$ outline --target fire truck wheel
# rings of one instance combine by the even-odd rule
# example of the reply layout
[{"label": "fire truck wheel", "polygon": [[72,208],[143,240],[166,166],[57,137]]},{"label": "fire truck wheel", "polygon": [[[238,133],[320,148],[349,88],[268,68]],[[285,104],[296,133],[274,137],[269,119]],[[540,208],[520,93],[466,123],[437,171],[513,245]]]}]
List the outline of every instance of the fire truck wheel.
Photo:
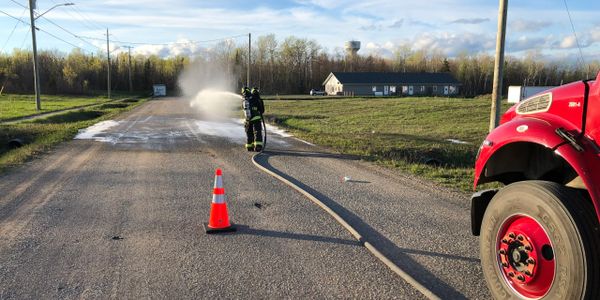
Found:
[{"label": "fire truck wheel", "polygon": [[486,210],[481,229],[480,247],[481,261],[484,275],[493,297],[497,299],[600,299],[600,229],[593,204],[584,194],[583,190],[572,189],[556,183],[543,181],[525,181],[508,185],[495,195]]}]

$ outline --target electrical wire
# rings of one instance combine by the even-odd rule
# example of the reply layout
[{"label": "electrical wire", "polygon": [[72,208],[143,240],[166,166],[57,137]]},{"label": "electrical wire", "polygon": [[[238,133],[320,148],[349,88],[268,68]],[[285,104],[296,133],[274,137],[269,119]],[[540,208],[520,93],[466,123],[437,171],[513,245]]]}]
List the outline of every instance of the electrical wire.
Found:
[{"label": "electrical wire", "polygon": [[91,43],[86,40],[81,38],[77,35],[68,30],[54,22],[49,19],[42,17],[44,20],[50,23],[64,31],[69,34],[87,44],[92,46],[92,47],[100,49],[98,46]]},{"label": "electrical wire", "polygon": [[18,21],[27,25],[31,25],[25,21],[22,20],[5,12],[5,11],[0,10],[0,14],[1,13],[5,15]]},{"label": "electrical wire", "polygon": [[[126,44],[133,45],[145,45],[164,46],[182,44],[184,45],[195,44],[211,43],[212,42],[228,40],[241,37],[247,36],[247,34],[242,34],[220,38],[208,40],[204,40],[196,41],[192,40],[184,42],[179,42],[157,43],[150,43],[136,42],[116,40],[111,40],[112,43]],[[105,39],[83,36],[77,36],[84,39],[93,40],[104,41]]]},{"label": "electrical wire", "polygon": [[76,6],[70,6],[71,10],[72,9],[78,14],[91,25],[95,27],[99,30],[104,30],[105,28],[92,21],[90,18],[86,17],[83,11]]},{"label": "electrical wire", "polygon": [[[579,51],[581,62],[581,67],[584,68],[585,68],[585,62],[583,54],[582,49],[579,42],[572,19],[569,8],[568,9],[567,1],[565,0],[563,0],[568,16],[576,43],[577,46]],[[587,70],[586,73],[586,77],[590,76],[589,75]]]},{"label": "electrical wire", "polygon": [[[88,24],[89,22],[85,20],[84,20],[83,16],[78,17],[71,13],[70,9],[66,9],[63,11],[73,19],[78,19],[80,20],[82,25],[91,30],[97,30],[97,28],[94,28]],[[59,3],[55,0],[51,0],[54,4],[59,5]],[[70,5],[71,8],[76,7],[76,5]],[[72,11],[76,13],[76,11],[74,10]]]},{"label": "electrical wire", "polygon": [[19,19],[16,23],[9,35],[7,39],[0,50],[0,54],[6,51],[5,50],[5,49],[8,43],[12,37],[15,31],[19,24],[20,23],[22,22],[23,15],[25,14],[26,10],[25,8],[21,14],[21,16]]},{"label": "electrical wire", "polygon": [[[38,31],[43,32],[56,39],[72,46],[85,52],[88,52],[93,53],[93,52],[80,47],[55,35],[41,28],[37,27],[36,28]],[[0,13],[1,13],[21,22],[27,25],[31,26],[31,24],[20,19],[5,12],[1,10],[0,9]]]},{"label": "electrical wire", "polygon": [[18,2],[14,0],[9,0],[12,2],[24,8],[29,9],[29,7]]},{"label": "electrical wire", "polygon": [[[41,16],[41,18],[59,28],[69,34],[85,43],[86,43],[94,47],[99,49],[99,47],[85,40],[80,38],[75,34],[61,26],[49,19],[44,16]],[[38,28],[39,30],[48,34],[68,44],[73,45],[75,45],[69,42],[68,42],[63,39],[59,38],[56,36],[40,29],[41,28]],[[20,3],[15,0],[9,0],[12,2],[24,8],[28,9],[28,7]],[[82,50],[86,50],[78,46],[75,47]],[[54,0],[52,2],[56,3]],[[92,51],[87,51],[90,52]]]}]

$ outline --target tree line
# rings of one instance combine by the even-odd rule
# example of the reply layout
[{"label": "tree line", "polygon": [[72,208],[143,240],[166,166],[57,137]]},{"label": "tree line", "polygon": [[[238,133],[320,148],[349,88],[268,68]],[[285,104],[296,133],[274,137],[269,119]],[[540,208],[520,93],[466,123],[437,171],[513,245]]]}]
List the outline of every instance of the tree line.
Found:
[{"label": "tree line", "polygon": [[[349,56],[341,49],[337,49],[332,53],[323,49],[316,41],[292,36],[280,40],[272,34],[258,37],[253,43],[250,72],[252,85],[257,86],[266,94],[305,94],[312,88],[321,88],[324,80],[330,72],[342,71],[415,72],[448,72],[461,82],[460,92],[462,96],[470,97],[491,93],[493,76],[494,57],[487,54],[461,54],[455,57],[448,57],[440,51],[416,50],[407,45],[396,47],[391,58],[374,55],[361,55]],[[114,91],[130,91],[129,72],[131,73],[133,91],[151,91],[152,85],[158,83],[166,84],[169,91],[179,91],[178,76],[196,61],[208,62],[224,67],[223,71],[232,75],[234,84],[238,87],[245,86],[248,54],[247,45],[236,44],[231,41],[222,41],[209,50],[193,57],[180,56],[164,58],[153,56],[136,55],[129,58],[128,53],[120,53],[111,59],[111,86]],[[107,89],[107,61],[104,53],[86,54],[75,48],[70,54],[53,51],[42,51],[38,54],[42,92],[50,94],[99,94]],[[547,62],[536,52],[531,52],[521,58],[509,57],[505,58],[504,86],[506,95],[507,85],[544,85],[553,86],[594,76],[600,69],[600,64],[597,60],[584,66],[561,62]],[[0,80],[3,92],[20,93],[31,93],[33,89],[32,55],[30,51],[15,50],[10,54],[0,55]]]}]

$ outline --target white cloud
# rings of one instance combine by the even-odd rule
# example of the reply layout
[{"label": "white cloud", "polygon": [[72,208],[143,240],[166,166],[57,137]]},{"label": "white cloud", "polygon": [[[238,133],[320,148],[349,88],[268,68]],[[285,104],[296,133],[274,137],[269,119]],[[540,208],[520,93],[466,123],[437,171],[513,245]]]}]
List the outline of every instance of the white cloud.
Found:
[{"label": "white cloud", "polygon": [[367,55],[371,54],[391,58],[394,50],[403,45],[409,45],[413,51],[420,50],[424,50],[430,52],[440,52],[451,57],[455,56],[463,52],[474,54],[488,51],[495,46],[495,41],[493,36],[471,33],[464,33],[458,34],[447,32],[440,33],[425,33],[410,39],[405,39],[394,42],[389,41],[382,44],[373,42],[367,42],[363,55]]},{"label": "white cloud", "polygon": [[568,36],[564,38],[560,41],[559,46],[560,48],[565,49],[573,48],[577,47],[577,45],[576,40],[574,36]]},{"label": "white cloud", "polygon": [[521,19],[517,19],[517,20],[509,22],[509,28],[512,30],[519,32],[537,32],[542,30],[554,24],[552,23],[554,22],[547,21],[527,20]]},{"label": "white cloud", "polygon": [[484,23],[490,21],[490,19],[488,18],[459,18],[461,19],[457,19],[450,22],[452,24],[479,24]]},{"label": "white cloud", "polygon": [[521,36],[516,39],[511,39],[507,41],[507,45],[506,47],[507,51],[513,52],[517,52],[538,49],[542,49],[548,46],[552,40],[552,36],[545,37],[535,37]]},{"label": "white cloud", "polygon": [[157,55],[161,57],[172,57],[181,55],[184,56],[194,56],[208,52],[206,51],[208,50],[200,46],[192,41],[185,39],[181,39],[174,43],[162,45],[144,45],[134,48],[133,53],[143,55]]},{"label": "white cloud", "polygon": [[[370,48],[365,47],[361,53],[390,53],[389,40],[394,45],[409,44],[414,49],[433,49],[449,55],[455,55],[463,51],[470,53],[493,52],[495,41],[497,3],[469,0],[435,0],[418,2],[383,0],[298,0],[275,2],[267,1],[252,5],[235,1],[159,0],[155,1],[139,0],[78,0],[76,7],[56,9],[48,15],[57,23],[80,35],[103,39],[103,30],[81,28],[82,23],[74,8],[80,9],[89,21],[102,28],[109,27],[113,39],[133,42],[166,43],[181,39],[198,40],[209,40],[251,32],[253,37],[273,33],[280,39],[293,35],[300,38],[315,39],[324,49],[335,49],[344,45],[344,41],[354,39],[362,41],[364,45],[372,44]],[[509,15],[509,29],[507,39],[507,51],[517,52],[541,48],[548,53],[576,51],[569,24],[563,8],[540,5],[540,0],[515,3]],[[597,20],[597,9],[582,10],[572,10],[580,42],[592,52],[600,52],[600,26]],[[135,51],[166,55],[193,53],[199,50],[184,44],[170,44],[165,46],[141,46]],[[47,48],[57,47],[61,50],[71,47],[40,33],[40,44]],[[15,25],[12,19],[0,18],[0,23],[5,29]],[[19,15],[23,10],[6,7],[5,11]],[[40,27],[48,30],[57,28],[40,22]],[[76,44],[81,42],[65,34],[66,39]],[[246,43],[243,37],[236,40],[238,44]],[[99,48],[105,48],[104,42],[98,41]],[[522,32],[527,32],[527,36],[516,37]],[[535,18],[530,17],[535,6]],[[209,42],[200,46],[211,47]]]},{"label": "white cloud", "polygon": [[431,50],[441,51],[443,53],[450,56],[455,56],[462,52],[473,53],[478,53],[486,51],[493,48],[495,45],[495,39],[489,35],[465,32],[459,33],[444,32],[437,34],[424,34],[414,38],[412,43],[416,49]]},{"label": "white cloud", "polygon": [[403,23],[404,23],[404,19],[401,19],[396,21],[391,25],[388,27],[392,28],[398,28],[402,27]]},{"label": "white cloud", "polygon": [[600,26],[596,26],[596,27],[591,29],[589,34],[590,38],[591,43],[600,42]]}]

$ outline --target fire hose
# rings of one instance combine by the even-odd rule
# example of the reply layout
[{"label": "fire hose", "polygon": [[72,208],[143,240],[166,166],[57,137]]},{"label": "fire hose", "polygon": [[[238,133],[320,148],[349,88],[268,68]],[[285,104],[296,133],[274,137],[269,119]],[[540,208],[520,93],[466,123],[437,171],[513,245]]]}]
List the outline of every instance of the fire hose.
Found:
[{"label": "fire hose", "polygon": [[263,141],[263,149],[252,157],[252,161],[257,168],[270,175],[297,191],[321,208],[331,216],[378,259],[382,262],[390,269],[404,280],[429,299],[435,300],[442,299],[428,289],[406,272],[399,267],[391,260],[387,257],[372,244],[364,238],[362,235],[337,213],[323,202],[308,192],[284,177],[262,165],[258,162],[257,157],[261,155],[266,156],[267,154],[263,152],[266,146],[267,136],[265,121],[261,113],[262,125],[264,130]]}]

